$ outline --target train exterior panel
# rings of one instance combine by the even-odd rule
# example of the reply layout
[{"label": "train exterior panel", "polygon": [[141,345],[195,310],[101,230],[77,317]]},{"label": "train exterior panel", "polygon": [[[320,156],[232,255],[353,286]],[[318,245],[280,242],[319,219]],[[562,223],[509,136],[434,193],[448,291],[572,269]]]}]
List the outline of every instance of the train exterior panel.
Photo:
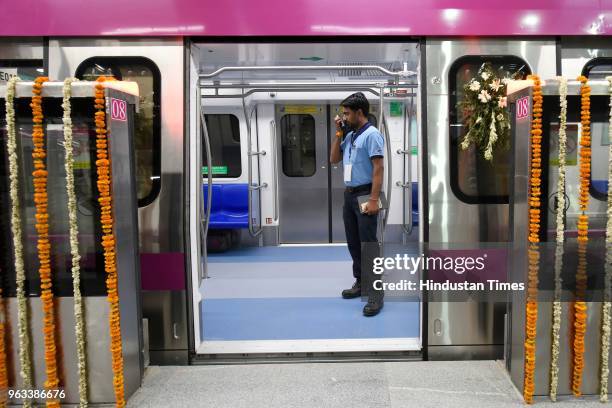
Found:
[{"label": "train exterior panel", "polygon": [[[181,39],[76,39],[50,38],[48,44],[48,71],[51,78],[61,78],[73,76],[124,74],[123,79],[140,81],[141,115],[137,120],[136,129],[137,182],[139,203],[138,215],[141,264],[143,317],[148,319],[150,354],[152,362],[184,363],[188,362],[188,328],[187,324],[184,233],[184,171],[183,167],[184,131],[184,82],[183,69],[184,47]],[[159,72],[159,79],[152,73],[156,68]]]},{"label": "train exterior panel", "polygon": [[[343,97],[361,85],[371,102],[374,121],[387,115],[391,153],[386,159],[392,203],[385,232],[386,243],[428,243],[449,248],[455,245],[506,244],[509,239],[509,193],[505,174],[490,173],[490,183],[498,190],[490,191],[478,181],[489,169],[456,146],[462,134],[456,107],[463,79],[488,60],[510,72],[537,73],[543,78],[612,72],[612,49],[607,36],[612,34],[612,4],[608,1],[546,1],[533,10],[533,3],[519,0],[501,9],[490,2],[456,2],[410,1],[400,7],[393,0],[378,1],[372,22],[356,26],[353,22],[363,20],[365,3],[352,7],[315,0],[298,5],[278,1],[268,2],[269,9],[253,2],[171,1],[154,8],[140,0],[91,6],[86,14],[66,3],[46,5],[43,10],[31,0],[12,3],[13,12],[0,15],[0,67],[9,76],[19,69],[48,74],[53,79],[107,75],[141,81],[141,104],[145,112],[136,125],[146,137],[137,144],[138,218],[141,261],[143,317],[148,320],[151,362],[161,364],[185,364],[194,360],[202,349],[201,286],[206,285],[208,255],[206,241],[225,246],[238,239],[244,247],[258,248],[297,244],[336,245],[344,242],[340,212],[341,170],[327,160],[335,113]],[[501,357],[504,340],[505,305],[438,303],[424,304],[416,348],[428,359]],[[272,76],[261,78],[264,90],[240,97],[240,81],[258,79],[244,74],[202,82],[202,75],[227,66],[317,65],[317,52],[326,52],[325,64],[352,67],[390,62],[387,56],[401,49],[407,52],[391,62],[405,62],[389,69],[414,71],[415,75],[399,84],[389,84],[388,78],[353,75],[307,74],[285,78],[286,83],[304,82],[304,88],[330,79],[347,84],[345,88],[313,91],[296,87],[290,93],[264,89],[283,82]],[[604,165],[595,163],[590,213],[594,229],[603,234],[605,215]],[[240,169],[206,163],[201,116],[209,132],[223,128],[223,146],[212,154],[232,156]],[[214,177],[214,195],[209,213],[223,205],[218,197],[225,197],[233,213],[202,223],[207,202],[206,175],[216,172],[225,177]],[[311,174],[298,181],[299,171],[283,166],[286,162],[312,159]],[[310,132],[301,145],[292,150],[285,143]],[[578,213],[575,203],[569,203],[568,217],[570,228]],[[594,149],[594,157],[604,161],[604,149]],[[398,85],[406,94],[392,94],[390,85]],[[395,117],[396,102],[402,102],[402,112]],[[303,156],[309,145],[314,148],[312,157]],[[234,89],[214,88],[234,82]],[[258,354],[256,347],[238,354]],[[359,48],[368,49],[370,56],[359,55]],[[385,96],[382,106],[377,105],[381,93]]]}]

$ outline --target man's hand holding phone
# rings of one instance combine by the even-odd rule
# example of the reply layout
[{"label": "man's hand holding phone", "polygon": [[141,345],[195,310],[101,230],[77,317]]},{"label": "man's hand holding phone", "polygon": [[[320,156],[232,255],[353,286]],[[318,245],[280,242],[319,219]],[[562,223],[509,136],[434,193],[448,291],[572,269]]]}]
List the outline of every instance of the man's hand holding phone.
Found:
[{"label": "man's hand holding phone", "polygon": [[336,115],[334,119],[336,127],[336,130],[340,130],[341,131],[344,125],[344,123],[342,119],[339,115]]}]

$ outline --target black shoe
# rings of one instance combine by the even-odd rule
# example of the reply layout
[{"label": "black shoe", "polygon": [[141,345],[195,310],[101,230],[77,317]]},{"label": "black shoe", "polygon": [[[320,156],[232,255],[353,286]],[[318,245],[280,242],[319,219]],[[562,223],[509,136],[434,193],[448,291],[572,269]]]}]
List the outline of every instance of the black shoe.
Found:
[{"label": "black shoe", "polygon": [[349,299],[356,298],[361,296],[361,283],[357,280],[352,287],[353,288],[343,290],[342,293],[342,297],[345,299]]},{"label": "black shoe", "polygon": [[368,302],[365,306],[363,310],[363,315],[366,316],[374,316],[378,314],[383,307],[384,306],[384,302],[382,299],[374,301],[372,300],[368,300]]}]

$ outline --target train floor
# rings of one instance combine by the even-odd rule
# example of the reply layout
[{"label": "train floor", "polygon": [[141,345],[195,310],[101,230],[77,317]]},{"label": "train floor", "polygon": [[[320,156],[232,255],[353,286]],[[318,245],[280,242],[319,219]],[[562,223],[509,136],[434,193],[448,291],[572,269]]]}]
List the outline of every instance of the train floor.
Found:
[{"label": "train floor", "polygon": [[364,303],[360,298],[347,300],[340,296],[342,289],[350,287],[353,282],[350,256],[345,245],[324,246],[288,246],[253,248],[243,248],[209,256],[209,278],[204,280],[201,289],[201,335],[204,342],[241,341],[322,340],[413,339],[405,349],[414,349],[418,343],[420,328],[420,305],[417,297],[395,301],[389,296],[379,316],[367,318],[362,315]]},{"label": "train floor", "polygon": [[[191,407],[232,408],[310,408],[315,407],[388,408],[457,408],[524,407],[521,396],[511,382],[501,362],[493,361],[471,361],[437,362],[413,361],[409,362],[319,363],[271,364],[149,367],[145,374],[143,385],[129,400],[127,407],[157,408]],[[557,403],[550,402],[547,397],[535,398],[535,407],[602,407],[595,395],[577,399],[571,396],[560,396]]]}]

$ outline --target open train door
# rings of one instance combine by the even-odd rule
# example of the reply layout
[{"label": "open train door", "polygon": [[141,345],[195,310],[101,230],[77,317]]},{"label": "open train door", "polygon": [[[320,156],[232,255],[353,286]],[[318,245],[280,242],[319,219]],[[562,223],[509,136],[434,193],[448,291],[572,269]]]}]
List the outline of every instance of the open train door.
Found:
[{"label": "open train door", "polygon": [[[341,292],[353,283],[352,262],[347,246],[335,227],[342,225],[343,166],[330,163],[329,150],[335,134],[334,119],[340,102],[353,92],[364,92],[370,102],[372,118],[385,140],[385,173],[382,187],[390,201],[390,210],[380,213],[379,237],[384,239],[384,256],[395,257],[396,251],[418,257],[421,240],[418,205],[418,89],[419,43],[375,44],[245,44],[191,44],[189,60],[189,134],[188,138],[190,259],[196,359],[201,360],[269,357],[362,355],[421,358],[421,308],[419,293],[390,294],[383,313],[371,319],[363,316],[364,301],[342,299]],[[238,244],[220,249],[217,238],[236,232],[240,237]],[[316,222],[305,222],[306,214],[319,213]],[[303,225],[302,230],[282,229],[293,223]],[[325,59],[319,65],[311,63],[318,58]]]}]

